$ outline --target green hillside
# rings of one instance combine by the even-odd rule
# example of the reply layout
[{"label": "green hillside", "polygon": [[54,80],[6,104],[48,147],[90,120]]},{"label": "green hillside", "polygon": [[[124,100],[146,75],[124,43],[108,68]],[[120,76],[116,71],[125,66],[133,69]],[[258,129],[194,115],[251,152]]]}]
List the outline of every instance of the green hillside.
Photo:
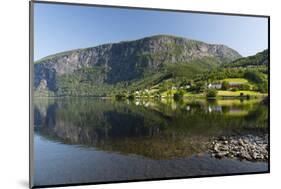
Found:
[{"label": "green hillside", "polygon": [[253,56],[250,56],[245,58],[241,58],[234,61],[230,64],[225,64],[224,67],[241,67],[258,66],[267,66],[268,64],[268,50],[263,50],[265,51],[260,52]]},{"label": "green hillside", "polygon": [[35,77],[34,82],[35,96],[93,96],[104,97],[133,98],[162,98],[160,97],[180,99],[186,97],[239,96],[262,96],[268,92],[268,51],[266,50],[253,56],[243,58],[234,50],[222,45],[211,45],[198,41],[172,36],[161,35],[144,38],[139,40],[123,42],[112,44],[107,44],[91,48],[74,50],[55,54],[44,58],[34,63]]}]

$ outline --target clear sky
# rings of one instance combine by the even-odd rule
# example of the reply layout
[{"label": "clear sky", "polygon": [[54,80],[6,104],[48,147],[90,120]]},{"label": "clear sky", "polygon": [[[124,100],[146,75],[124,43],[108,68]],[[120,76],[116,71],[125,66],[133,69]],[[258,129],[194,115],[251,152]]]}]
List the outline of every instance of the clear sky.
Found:
[{"label": "clear sky", "polygon": [[218,15],[188,13],[170,12],[147,10],[125,9],[77,6],[56,4],[48,4],[36,3],[34,11],[34,56],[35,60],[56,53],[73,49],[97,46],[101,44],[138,39],[144,37],[153,35],[164,34],[174,35],[202,41],[214,44],[224,44],[236,50],[243,56],[253,55],[267,48],[268,44],[268,24],[266,18],[234,16]]}]

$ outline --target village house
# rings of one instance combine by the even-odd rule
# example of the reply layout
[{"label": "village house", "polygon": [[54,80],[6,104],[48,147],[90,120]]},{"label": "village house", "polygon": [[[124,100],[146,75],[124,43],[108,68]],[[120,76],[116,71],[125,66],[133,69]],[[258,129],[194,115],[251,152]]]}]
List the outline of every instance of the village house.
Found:
[{"label": "village house", "polygon": [[208,85],[208,89],[221,89],[222,88],[222,84],[220,83],[211,83],[209,84]]},{"label": "village house", "polygon": [[188,85],[184,85],[186,86],[181,86],[180,89],[188,89],[192,86]]},{"label": "village house", "polygon": [[245,83],[242,82],[229,82],[229,88],[239,88]]}]

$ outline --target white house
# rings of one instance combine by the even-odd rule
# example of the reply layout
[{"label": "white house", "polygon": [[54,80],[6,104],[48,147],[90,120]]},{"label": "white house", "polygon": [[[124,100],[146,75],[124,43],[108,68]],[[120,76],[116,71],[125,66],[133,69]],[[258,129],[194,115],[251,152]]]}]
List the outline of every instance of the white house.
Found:
[{"label": "white house", "polygon": [[189,85],[186,85],[185,88],[188,89],[192,86]]},{"label": "white house", "polygon": [[214,84],[211,83],[209,84],[208,85],[208,89],[221,89],[222,88],[222,84],[218,83],[212,83]]}]

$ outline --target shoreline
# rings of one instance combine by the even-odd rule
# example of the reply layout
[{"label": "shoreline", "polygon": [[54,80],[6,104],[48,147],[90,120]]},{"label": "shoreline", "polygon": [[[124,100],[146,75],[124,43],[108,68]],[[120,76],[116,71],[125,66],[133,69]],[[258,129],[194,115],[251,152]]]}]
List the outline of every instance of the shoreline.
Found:
[{"label": "shoreline", "polygon": [[[124,98],[120,99],[116,99],[115,97],[111,96],[33,96],[33,98],[38,99],[45,99],[50,98],[54,99],[63,98],[89,98],[108,99],[112,99],[120,101],[125,100],[133,100],[131,101],[138,99],[138,100],[145,99],[173,99],[173,97],[163,97],[159,98],[153,97],[139,97],[137,96],[133,99]],[[196,96],[186,96],[181,99],[201,99],[212,100],[237,99],[260,99],[268,97],[268,94],[263,94],[265,95],[253,96],[248,96],[250,97],[244,96],[220,96],[214,97]]]},{"label": "shoreline", "polygon": [[209,147],[209,153],[210,153],[212,157],[221,159],[225,157],[230,158],[236,158],[241,160],[245,160],[257,162],[260,161],[264,162],[269,160],[269,155],[268,134],[261,134],[257,135],[249,134],[248,135],[226,136],[220,136],[216,138],[213,139]]}]

